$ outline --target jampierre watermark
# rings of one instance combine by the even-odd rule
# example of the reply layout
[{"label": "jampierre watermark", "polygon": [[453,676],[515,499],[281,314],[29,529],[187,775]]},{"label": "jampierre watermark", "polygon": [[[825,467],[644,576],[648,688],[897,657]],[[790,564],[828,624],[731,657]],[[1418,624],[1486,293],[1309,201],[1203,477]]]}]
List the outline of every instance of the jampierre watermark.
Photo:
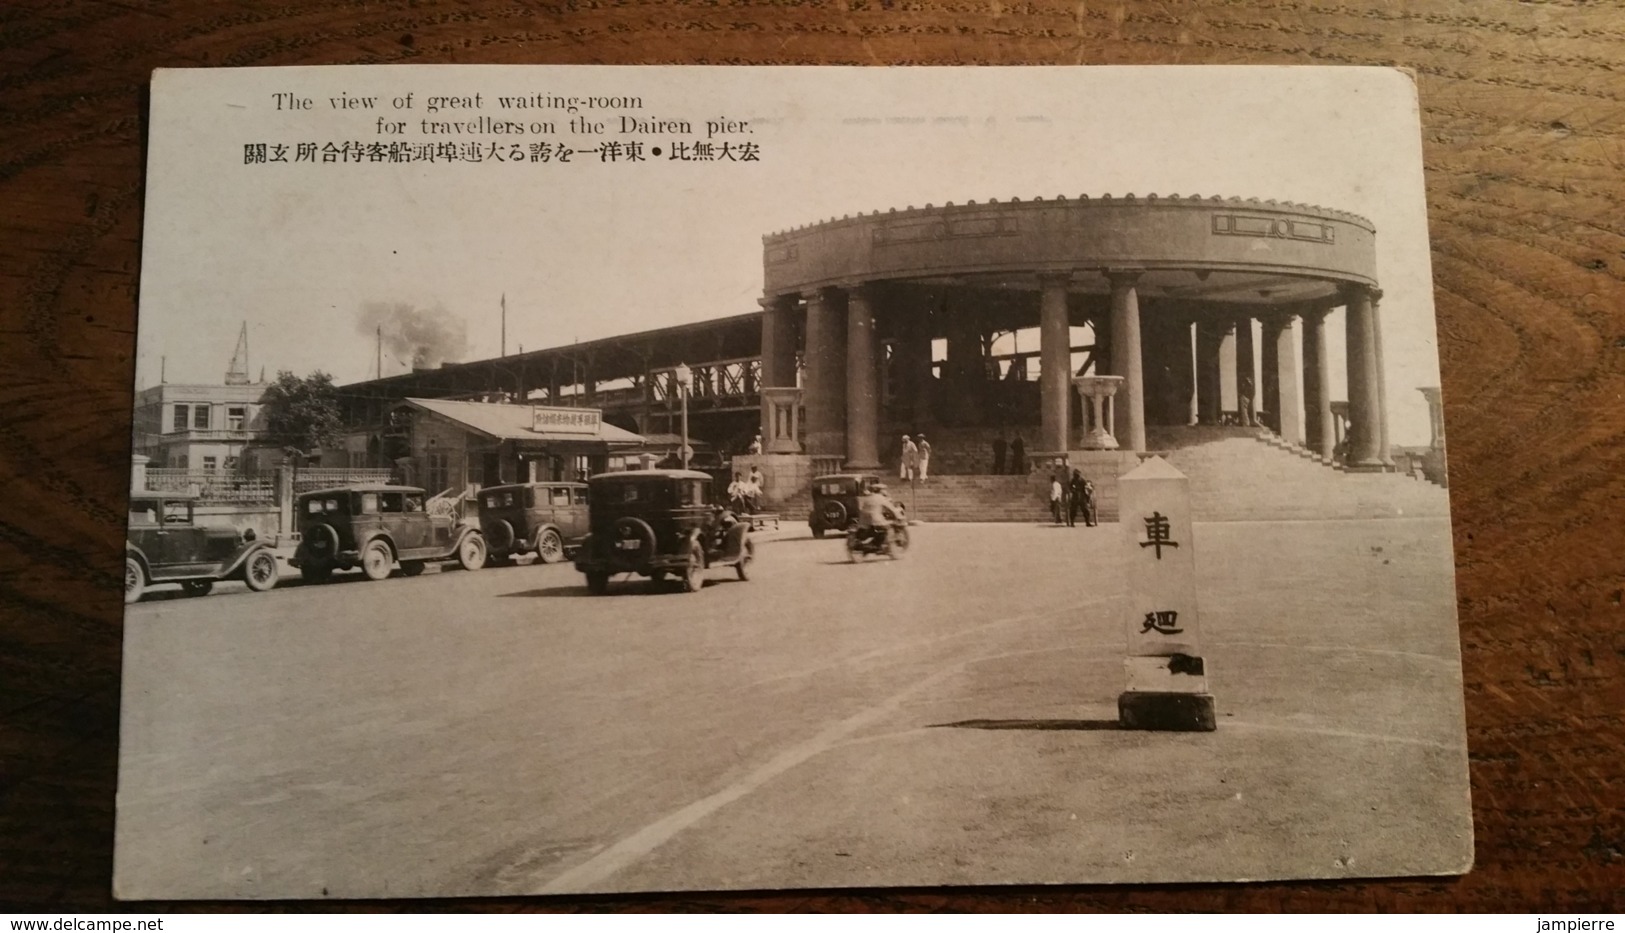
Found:
[{"label": "jampierre watermark", "polygon": [[1600,931],[1600,933],[1611,933],[1616,930],[1615,920],[1609,919],[1587,919],[1583,918],[1561,919],[1547,919],[1537,917],[1537,933],[1577,933],[1577,931]]}]

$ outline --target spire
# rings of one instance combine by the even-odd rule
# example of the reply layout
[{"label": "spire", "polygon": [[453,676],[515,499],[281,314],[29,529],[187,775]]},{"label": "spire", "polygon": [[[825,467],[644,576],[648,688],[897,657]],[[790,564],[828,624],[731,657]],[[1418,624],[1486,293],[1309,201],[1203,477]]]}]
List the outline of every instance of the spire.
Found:
[{"label": "spire", "polygon": [[248,341],[245,321],[242,325],[236,348],[225,376],[225,385],[249,385],[248,364]]}]

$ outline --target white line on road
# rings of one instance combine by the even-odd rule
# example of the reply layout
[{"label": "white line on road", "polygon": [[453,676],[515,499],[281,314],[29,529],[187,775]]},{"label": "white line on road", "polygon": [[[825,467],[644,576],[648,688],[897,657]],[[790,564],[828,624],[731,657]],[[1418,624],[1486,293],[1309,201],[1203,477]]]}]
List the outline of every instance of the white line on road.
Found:
[{"label": "white line on road", "polygon": [[994,628],[1039,621],[1117,598],[1115,594],[1110,597],[1093,597],[1080,600],[1072,599],[1015,616],[1001,617],[967,627],[938,634],[928,638],[875,648],[857,655],[838,659],[800,670],[777,674],[751,682],[747,687],[754,688],[765,684],[814,676],[836,669],[865,663],[888,655],[980,634]]},{"label": "white line on road", "polygon": [[720,791],[694,802],[622,839],[589,860],[555,877],[540,889],[543,894],[570,893],[593,890],[595,886],[719,809],[745,796],[781,774],[841,743],[851,734],[893,712],[908,699],[959,672],[963,664],[956,663],[933,674],[873,706],[825,729],[811,738],[779,754],[754,771]]}]

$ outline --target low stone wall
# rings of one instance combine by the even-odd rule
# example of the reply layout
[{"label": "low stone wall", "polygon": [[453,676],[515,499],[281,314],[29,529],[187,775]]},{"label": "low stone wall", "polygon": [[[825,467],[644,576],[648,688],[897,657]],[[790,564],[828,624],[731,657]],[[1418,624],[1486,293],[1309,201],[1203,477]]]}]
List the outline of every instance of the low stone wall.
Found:
[{"label": "low stone wall", "polygon": [[813,459],[805,455],[773,454],[738,454],[733,457],[731,470],[743,477],[748,476],[753,466],[759,467],[764,475],[762,498],[764,506],[772,510],[777,510],[785,503],[809,489],[813,475]]}]

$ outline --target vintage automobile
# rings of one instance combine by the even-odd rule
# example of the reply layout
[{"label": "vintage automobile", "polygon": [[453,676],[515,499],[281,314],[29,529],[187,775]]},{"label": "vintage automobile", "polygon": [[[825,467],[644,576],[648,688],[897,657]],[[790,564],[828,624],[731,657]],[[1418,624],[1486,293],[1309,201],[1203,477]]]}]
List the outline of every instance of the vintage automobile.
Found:
[{"label": "vintage automobile", "polygon": [[636,573],[658,582],[671,574],[678,575],[686,592],[700,591],[707,567],[734,566],[740,580],[748,580],[755,547],[747,524],[734,519],[713,496],[711,476],[697,471],[650,469],[601,474],[590,478],[589,533],[577,552],[574,567],[585,575],[590,593],[604,594],[612,574]]},{"label": "vintage automobile", "polygon": [[821,539],[827,531],[845,532],[857,514],[857,500],[868,485],[879,482],[881,477],[873,473],[831,474],[817,477],[812,480],[812,503],[808,522],[814,536]]},{"label": "vintage automobile", "polygon": [[325,582],[335,569],[349,569],[359,566],[370,581],[388,578],[397,560],[405,576],[420,574],[428,561],[455,561],[466,570],[478,570],[486,564],[487,545],[480,530],[460,521],[451,513],[427,509],[423,488],[382,485],[358,485],[305,492],[296,498],[294,520],[300,530],[300,543],[289,563],[299,569],[302,577],[309,582]]},{"label": "vintage automobile", "polygon": [[480,525],[489,551],[489,562],[495,565],[510,562],[514,556],[535,552],[543,563],[557,563],[578,546],[588,531],[588,487],[584,483],[546,482],[488,486],[479,492]]},{"label": "vintage automobile", "polygon": [[150,585],[177,582],[188,595],[207,595],[217,580],[241,579],[251,591],[261,592],[273,588],[279,576],[275,553],[249,529],[240,533],[231,528],[200,526],[194,523],[195,495],[175,492],[136,492],[131,495],[126,551],[125,603],[136,603]]}]

